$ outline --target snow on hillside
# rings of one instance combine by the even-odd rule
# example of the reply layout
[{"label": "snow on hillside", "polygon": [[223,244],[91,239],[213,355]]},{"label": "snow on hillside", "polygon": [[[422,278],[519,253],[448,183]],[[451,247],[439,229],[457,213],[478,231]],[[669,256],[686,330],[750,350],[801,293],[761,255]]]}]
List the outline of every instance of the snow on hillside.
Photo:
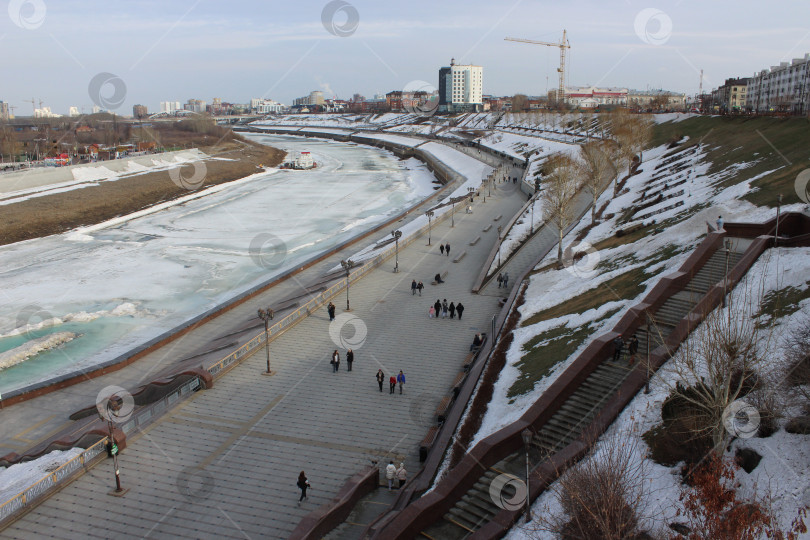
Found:
[{"label": "snow on hillside", "polygon": [[[591,229],[582,248],[589,254],[570,269],[552,270],[531,277],[525,304],[520,308],[521,320],[593,288],[611,278],[616,267],[628,271],[639,266],[640,262],[667,248],[680,254],[659,262],[646,272],[651,273],[677,268],[688,255],[688,251],[700,241],[706,230],[706,221],[713,224],[719,214],[727,221],[761,221],[775,216],[775,209],[760,208],[738,198],[751,190],[750,185],[754,178],[723,189],[716,184],[735,172],[736,168],[711,175],[707,173],[709,166],[701,152],[691,165],[691,177],[682,196],[657,204],[660,208],[680,200],[684,205],[661,212],[652,218],[658,223],[680,215],[694,214],[683,222],[670,224],[663,232],[651,235],[634,243],[600,251],[585,248],[613,235],[622,226],[617,223],[623,209],[630,207],[644,189],[644,184],[661,171],[655,168],[662,160],[667,148],[663,146],[645,152],[641,172],[629,179],[622,194],[614,198],[610,187],[598,200],[598,207],[609,201],[605,214],[617,214],[614,218],[603,221]],[[516,330],[515,339],[507,355],[507,363],[495,387],[493,399],[473,444],[519,418],[525,408],[539,398],[542,393],[587,345],[587,340],[566,360],[558,363],[548,375],[536,383],[533,390],[511,401],[505,395],[520,374],[516,365],[525,353],[522,348],[534,336],[552,327],[564,325],[569,328],[597,321],[590,334],[594,337],[610,328],[620,319],[624,309],[638,302],[658,279],[650,278],[644,282],[645,291],[631,299],[614,303],[613,308],[623,310],[606,319],[600,320],[606,310],[593,310],[580,315],[560,318]],[[580,231],[591,222],[587,214],[564,240],[564,246],[570,246]],[[541,268],[556,262],[556,250],[552,250],[536,268]],[[783,211],[801,210],[802,204],[783,206]],[[683,164],[688,156],[668,164],[672,166]],[[536,203],[535,218],[537,224],[540,203]],[[524,219],[523,230],[530,224]],[[520,236],[520,229],[516,229],[514,236]]]},{"label": "snow on hillside", "polygon": [[[666,529],[669,523],[683,520],[677,515],[682,509],[679,499],[681,481],[679,465],[668,467],[656,464],[647,458],[648,449],[641,435],[661,422],[661,405],[671,391],[677,378],[669,368],[673,360],[669,360],[651,380],[649,394],[639,393],[624,410],[595,446],[594,456],[606,450],[611,440],[618,438],[634,450],[634,461],[644,472],[645,494],[645,527]],[[736,438],[731,445],[730,456],[743,447],[752,449],[763,457],[759,464],[750,475],[741,469],[736,476],[740,497],[770,498],[775,515],[782,527],[787,528],[796,516],[798,508],[810,505],[810,470],[806,467],[810,459],[810,436],[786,433],[782,419],[780,430],[768,438]],[[810,248],[780,248],[771,250],[759,259],[731,295],[730,305],[750,299],[752,290],[767,292],[791,286],[804,291],[807,287],[807,266],[810,259]],[[799,303],[799,311],[778,320],[772,332],[760,342],[761,354],[773,358],[773,351],[781,350],[787,337],[803,317],[810,315],[810,298]],[[537,499],[532,508],[533,515],[559,514],[561,509],[554,492],[556,484]],[[557,537],[548,532],[517,525],[506,538],[510,540],[551,540]],[[810,538],[810,532],[798,537],[804,539]]]}]

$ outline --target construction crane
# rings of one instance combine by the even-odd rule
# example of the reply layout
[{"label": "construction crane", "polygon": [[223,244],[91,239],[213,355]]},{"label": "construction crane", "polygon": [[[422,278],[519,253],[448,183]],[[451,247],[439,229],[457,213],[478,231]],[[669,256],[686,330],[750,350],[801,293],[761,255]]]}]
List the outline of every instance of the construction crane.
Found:
[{"label": "construction crane", "polygon": [[564,28],[562,39],[559,43],[539,41],[519,38],[506,37],[505,40],[508,41],[556,47],[560,48],[560,65],[557,70],[559,74],[559,83],[557,95],[557,99],[558,103],[565,103],[565,61],[566,49],[570,49],[570,44],[567,39],[566,31]]},{"label": "construction crane", "polygon": [[32,105],[32,109],[33,111],[32,116],[35,116],[36,112],[36,103],[34,99],[33,98],[30,100],[22,100],[27,103],[30,102]]}]

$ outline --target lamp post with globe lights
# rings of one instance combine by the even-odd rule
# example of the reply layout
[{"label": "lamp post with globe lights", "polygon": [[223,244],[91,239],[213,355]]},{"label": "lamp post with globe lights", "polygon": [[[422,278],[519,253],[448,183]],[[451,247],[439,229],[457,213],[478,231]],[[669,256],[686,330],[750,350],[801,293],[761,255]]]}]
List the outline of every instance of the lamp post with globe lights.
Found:
[{"label": "lamp post with globe lights", "polygon": [[426,212],[426,216],[428,217],[429,223],[429,231],[428,246],[432,245],[431,244],[431,222],[432,218],[435,214],[434,210],[430,210]]},{"label": "lamp post with globe lights", "polygon": [[109,492],[109,495],[121,497],[129,490],[121,488],[120,473],[118,462],[118,457],[119,449],[114,436],[113,418],[118,418],[118,413],[122,408],[124,402],[120,396],[114,394],[104,398],[103,401],[97,403],[97,407],[99,415],[102,420],[106,420],[109,431],[107,449],[108,454],[113,457],[114,471],[116,487],[114,491]]},{"label": "lamp post with globe lights", "polygon": [[399,272],[398,263],[398,243],[399,239],[402,235],[402,232],[399,230],[395,230],[391,232],[391,234],[395,241],[395,264],[394,271],[395,273]]},{"label": "lamp post with globe lights", "polygon": [[349,289],[350,281],[350,275],[351,269],[357,264],[350,259],[346,260],[341,260],[340,264],[346,272],[346,312],[350,311]]},{"label": "lamp post with globe lights", "polygon": [[270,376],[275,373],[271,371],[270,364],[269,337],[269,323],[274,319],[274,311],[269,308],[267,309],[259,309],[257,313],[259,318],[264,322],[265,332],[266,358],[266,371],[261,374]]},{"label": "lamp post with globe lights", "polygon": [[532,518],[531,516],[530,503],[530,469],[529,454],[530,446],[533,435],[529,428],[522,430],[521,435],[526,451],[526,492],[525,515],[525,522],[530,522]]}]

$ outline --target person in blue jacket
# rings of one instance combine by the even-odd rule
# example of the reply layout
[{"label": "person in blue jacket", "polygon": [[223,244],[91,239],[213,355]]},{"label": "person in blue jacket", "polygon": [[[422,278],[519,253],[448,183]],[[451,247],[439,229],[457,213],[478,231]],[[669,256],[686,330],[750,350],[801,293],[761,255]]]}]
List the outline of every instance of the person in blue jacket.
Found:
[{"label": "person in blue jacket", "polygon": [[399,385],[400,394],[404,393],[403,392],[403,388],[406,381],[405,380],[405,376],[402,370],[401,369],[399,373],[397,376],[397,381]]}]

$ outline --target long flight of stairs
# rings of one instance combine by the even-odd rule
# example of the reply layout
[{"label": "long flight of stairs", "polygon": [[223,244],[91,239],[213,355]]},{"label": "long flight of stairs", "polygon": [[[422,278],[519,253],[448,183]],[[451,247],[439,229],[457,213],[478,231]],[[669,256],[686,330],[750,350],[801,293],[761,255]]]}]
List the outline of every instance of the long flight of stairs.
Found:
[{"label": "long flight of stairs", "polygon": [[[632,369],[625,353],[617,363],[612,358],[606,358],[538,431],[531,442],[530,461],[535,467],[582,435],[584,429],[596,418],[607,400],[615,394]],[[525,477],[525,452],[516,452],[487,469],[473,486],[440,520],[422,531],[423,537],[446,540],[461,539],[473,534],[502,509],[493,499],[498,498],[501,505],[507,504],[516,494],[516,483],[509,483],[507,475],[522,482]],[[671,297],[651,316],[651,349],[657,347],[692,309],[711,287],[723,280],[727,266],[732,269],[743,253],[718,249],[682,290]],[[639,341],[639,356],[646,355],[648,333],[641,329],[635,333]],[[490,492],[495,480],[495,494]]]}]

